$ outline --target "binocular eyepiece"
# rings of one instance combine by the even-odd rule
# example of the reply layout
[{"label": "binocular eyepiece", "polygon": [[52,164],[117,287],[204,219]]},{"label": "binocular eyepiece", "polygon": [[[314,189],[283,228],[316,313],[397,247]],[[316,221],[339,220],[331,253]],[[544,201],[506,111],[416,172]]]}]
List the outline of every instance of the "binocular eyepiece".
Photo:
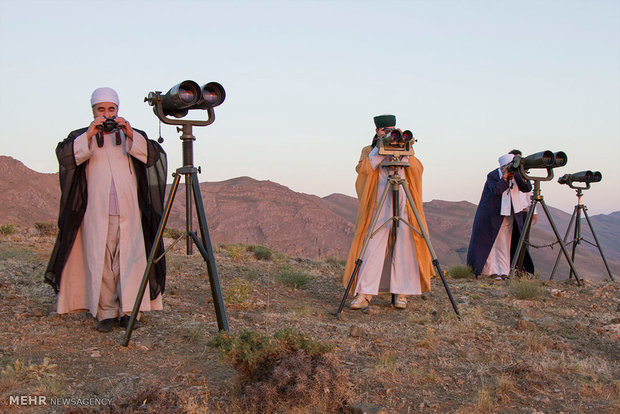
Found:
[{"label": "binocular eyepiece", "polygon": [[541,168],[555,168],[565,166],[567,162],[567,155],[561,151],[553,153],[552,151],[547,150],[524,157],[517,154],[509,165],[508,163],[507,171],[510,173],[518,172],[521,166],[525,170]]},{"label": "binocular eyepiece", "polygon": [[574,182],[593,183],[602,181],[602,174],[598,171],[585,170],[587,171],[583,171],[571,174],[566,174],[558,179],[558,183],[570,185]]}]

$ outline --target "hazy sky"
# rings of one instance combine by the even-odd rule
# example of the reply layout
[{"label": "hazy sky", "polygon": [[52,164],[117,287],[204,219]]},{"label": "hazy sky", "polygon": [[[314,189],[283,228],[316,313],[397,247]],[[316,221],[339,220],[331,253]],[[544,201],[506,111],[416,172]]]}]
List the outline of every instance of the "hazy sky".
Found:
[{"label": "hazy sky", "polygon": [[[574,191],[556,182],[559,175],[589,169],[602,171],[603,181],[592,186],[583,199],[591,214],[620,211],[620,1],[525,0],[449,1],[64,1],[0,0],[0,154],[14,157],[38,172],[56,172],[55,145],[72,130],[87,125],[92,118],[89,103],[91,91],[100,86],[114,87],[120,95],[120,114],[154,138],[158,137],[158,120],[143,99],[151,91],[165,91],[184,79],[221,82],[228,98],[216,111],[216,123],[206,128],[195,128],[195,165],[203,167],[200,181],[219,181],[244,175],[278,182],[296,191],[324,196],[337,192],[354,196],[355,167],[361,147],[369,143],[374,132],[373,115],[396,113],[399,127],[413,130],[418,140],[415,153],[425,165],[423,199],[478,202],[487,172],[497,167],[497,157],[516,147],[528,154],[544,150],[567,152],[568,166],[556,169],[554,181],[541,184],[546,203],[572,213],[576,200]],[[170,172],[181,166],[181,141],[174,127],[162,125]],[[187,117],[204,119],[199,111]]]}]

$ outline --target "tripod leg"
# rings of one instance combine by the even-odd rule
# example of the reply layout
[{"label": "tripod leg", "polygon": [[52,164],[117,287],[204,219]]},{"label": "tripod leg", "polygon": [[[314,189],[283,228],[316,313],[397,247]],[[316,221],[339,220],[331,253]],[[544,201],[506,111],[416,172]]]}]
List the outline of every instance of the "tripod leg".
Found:
[{"label": "tripod leg", "polygon": [[192,241],[190,235],[192,231],[192,219],[193,215],[192,210],[192,189],[190,177],[189,175],[185,175],[185,183],[186,209],[186,255],[193,255],[192,245]]},{"label": "tripod leg", "polygon": [[207,265],[210,283],[216,314],[219,330],[229,331],[228,323],[216,265],[205,213],[204,205],[202,201],[201,193],[198,178],[196,173],[192,173],[191,176],[194,198],[196,204],[196,208],[202,240],[202,247],[196,236],[191,237],[199,249]]},{"label": "tripod leg", "polygon": [[[512,262],[510,273],[510,277],[514,276],[517,268],[521,268],[524,255],[525,255],[526,243],[532,223],[536,204],[540,201],[535,198],[529,208],[523,228],[513,257]],[[518,263],[521,262],[521,265]]]},{"label": "tripod leg", "polygon": [[584,209],[584,216],[585,216],[595,241],[602,258],[609,276],[612,281],[616,281],[613,277],[605,257],[602,250],[601,246],[598,240],[592,225],[589,217],[587,213],[587,209],[584,205],[583,211]]},{"label": "tripod leg", "polygon": [[438,259],[432,246],[428,232],[420,216],[411,194],[407,186],[406,180],[401,182],[401,183],[409,204],[413,212],[423,238],[431,255],[432,262],[441,280],[456,314],[460,316],[457,305],[452,295],[448,285],[444,277],[443,272],[440,267]]},{"label": "tripod leg", "polygon": [[[575,264],[575,260],[576,246],[580,243],[581,239],[581,205],[577,205],[576,218],[574,232],[574,236],[571,255],[571,259]],[[571,279],[573,275],[572,269],[569,275],[569,279]]]},{"label": "tripod leg", "polygon": [[[572,225],[577,213],[578,206],[576,205],[572,215],[565,235],[564,240],[565,246],[568,239]],[[562,253],[561,250],[558,253],[554,266],[554,267],[550,276],[549,280],[552,280],[556,271]]]},{"label": "tripod leg", "polygon": [[148,281],[148,277],[152,268],[157,250],[157,248],[161,242],[166,224],[171,210],[175,195],[177,191],[180,179],[180,174],[175,174],[175,176],[168,199],[165,206],[156,235],[156,237],[151,249],[144,274],[139,289],[130,318],[122,344],[123,346],[127,346],[130,340],[130,339],[140,306],[142,302]]},{"label": "tripod leg", "polygon": [[575,268],[573,261],[571,260],[567,250],[564,244],[561,239],[558,231],[547,207],[544,200],[540,200],[541,204],[549,222],[553,230],[557,240],[561,247],[562,251],[568,262],[571,269],[574,274],[577,281],[578,285],[581,285],[581,281]]},{"label": "tripod leg", "polygon": [[382,208],[385,202],[390,186],[386,184],[386,186],[383,192],[380,200],[375,210],[361,249],[357,259],[356,260],[354,268],[342,298],[338,309],[334,316],[338,318],[343,309],[348,295],[351,290],[353,283],[356,279],[362,263],[362,260],[375,227]]}]

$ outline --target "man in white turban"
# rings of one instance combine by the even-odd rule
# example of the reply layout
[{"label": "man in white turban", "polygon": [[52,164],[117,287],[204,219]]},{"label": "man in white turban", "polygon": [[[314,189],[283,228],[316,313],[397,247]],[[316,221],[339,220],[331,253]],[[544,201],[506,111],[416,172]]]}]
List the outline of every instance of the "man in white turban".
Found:
[{"label": "man in white turban", "polygon": [[[88,309],[97,320],[96,329],[108,333],[116,324],[126,328],[146,266],[146,257],[152,246],[162,212],[166,178],[166,154],[158,143],[148,139],[146,133],[132,127],[128,121],[118,115],[119,101],[117,93],[112,88],[98,88],[91,94],[91,105],[94,119],[88,127],[71,132],[67,138],[58,144],[56,151],[60,169],[61,200],[58,223],[59,231],[44,279],[53,286],[58,295],[57,313],[65,313]],[[148,278],[150,297],[145,295],[139,311],[161,310],[161,297],[165,284],[165,262],[160,261],[153,268]],[[157,250],[163,251],[161,244]]]},{"label": "man in white turban", "polygon": [[[498,158],[500,168],[489,172],[475,216],[467,257],[467,263],[476,275],[492,275],[505,276],[510,274],[511,264],[524,223],[524,216],[520,213],[529,206],[529,202],[521,194],[531,192],[532,186],[530,182],[522,178],[518,172],[512,172],[507,168],[513,159],[515,154],[505,154]],[[534,273],[534,267],[529,252],[525,251],[524,268],[527,272]]]}]

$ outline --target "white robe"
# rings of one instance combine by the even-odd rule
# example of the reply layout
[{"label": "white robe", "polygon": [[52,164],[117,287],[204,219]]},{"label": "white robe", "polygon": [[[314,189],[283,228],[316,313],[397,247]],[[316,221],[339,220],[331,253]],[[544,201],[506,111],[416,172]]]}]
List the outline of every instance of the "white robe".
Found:
[{"label": "white robe", "polygon": [[[68,259],[62,274],[57,306],[57,313],[65,313],[87,309],[96,317],[99,299],[107,235],[111,184],[113,179],[117,195],[120,215],[120,240],[119,245],[121,302],[123,307],[120,312],[131,312],[135,301],[146,266],[146,256],[141,221],[141,214],[138,206],[136,177],[129,154],[144,163],[147,159],[147,141],[142,135],[135,131],[133,140],[127,140],[121,132],[121,145],[115,145],[115,134],[105,134],[103,147],[99,148],[94,136],[89,147],[85,132],[73,141],[76,164],[80,165],[87,161],[86,173],[88,196],[87,208]],[[149,290],[148,285],[140,307],[140,311],[162,310],[161,294],[152,302],[148,294]]]},{"label": "white robe", "polygon": [[[405,223],[401,222],[397,229],[396,242],[394,246],[389,283],[389,293],[407,295],[421,295],[420,277],[411,230]],[[355,294],[361,294],[378,295],[380,288],[380,282],[391,225],[391,221],[378,231],[370,240],[362,260]],[[380,168],[377,193],[377,198],[375,204],[376,209],[387,184],[389,172],[387,168],[379,167],[385,156],[379,155],[376,146],[368,156],[373,169]],[[374,231],[392,217],[392,193],[390,189],[379,215]],[[399,190],[399,216],[408,221],[406,206],[407,201],[402,185]],[[399,173],[403,178],[404,174],[403,168],[399,168]],[[402,161],[407,161],[407,157],[403,157]]]}]

